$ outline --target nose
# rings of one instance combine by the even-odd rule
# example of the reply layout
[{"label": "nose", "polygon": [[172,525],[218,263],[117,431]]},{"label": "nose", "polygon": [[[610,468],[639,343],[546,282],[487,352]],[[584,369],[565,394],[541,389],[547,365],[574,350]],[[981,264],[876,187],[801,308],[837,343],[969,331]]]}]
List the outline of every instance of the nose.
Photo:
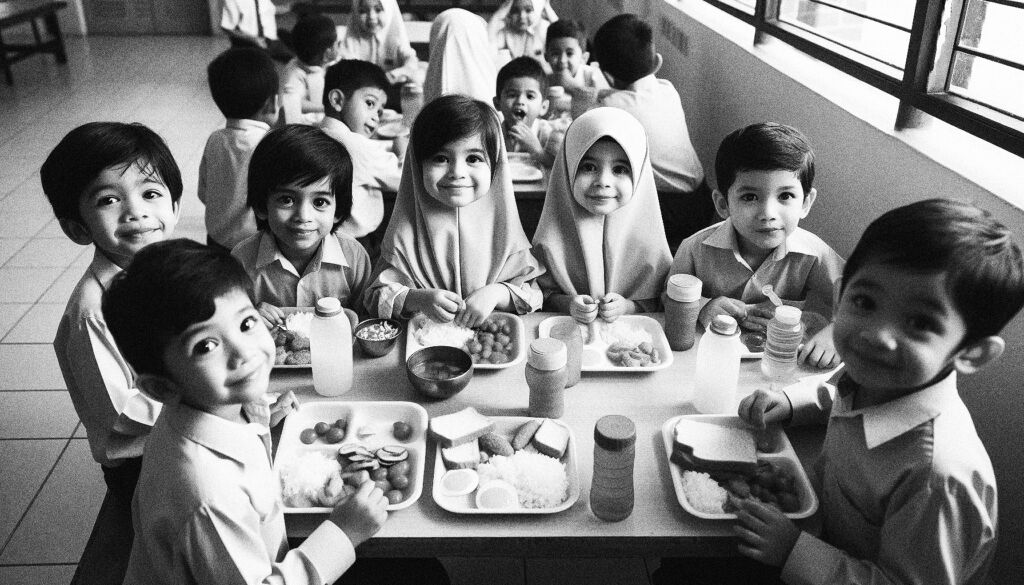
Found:
[{"label": "nose", "polygon": [[143,218],[148,217],[148,210],[144,199],[139,195],[129,195],[125,200],[122,216],[123,221],[135,221]]},{"label": "nose", "polygon": [[898,342],[898,337],[892,325],[888,323],[879,323],[866,326],[860,331],[859,336],[868,346],[877,351],[893,351],[897,348]]},{"label": "nose", "polygon": [[777,215],[779,204],[773,199],[768,199],[762,203],[759,216],[763,220],[771,220],[777,217]]},{"label": "nose", "polygon": [[307,221],[313,217],[314,209],[312,203],[304,202],[298,205],[294,216],[293,216],[296,221],[300,223]]}]

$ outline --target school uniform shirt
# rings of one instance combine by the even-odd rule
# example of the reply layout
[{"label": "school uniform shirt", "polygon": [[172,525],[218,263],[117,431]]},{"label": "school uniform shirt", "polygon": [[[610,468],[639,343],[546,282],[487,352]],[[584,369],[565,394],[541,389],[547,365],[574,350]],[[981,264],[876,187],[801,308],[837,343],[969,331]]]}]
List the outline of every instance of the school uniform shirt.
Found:
[{"label": "school uniform shirt", "polygon": [[361,134],[351,131],[345,123],[327,115],[320,124],[324,132],[344,146],[352,160],[353,169],[352,190],[352,207],[350,216],[343,222],[339,230],[357,239],[375,231],[382,221],[384,214],[382,190],[397,191],[401,177],[401,172],[398,159],[395,154],[386,149],[384,143],[369,138]]},{"label": "school uniform shirt", "polygon": [[813,312],[831,321],[833,294],[845,262],[832,248],[817,236],[799,226],[768,256],[757,270],[753,270],[740,254],[736,231],[730,218],[702,230],[684,240],[677,251],[669,274],[685,273],[698,277],[702,282],[702,298],[711,299],[722,296],[740,300],[746,303],[759,303],[767,300],[760,288],[770,283],[778,295],[789,304],[800,304],[803,310]]},{"label": "school uniform shirt", "polygon": [[429,62],[423,86],[424,105],[444,94],[463,94],[489,104],[493,104],[494,86],[497,72],[495,52],[488,39],[487,24],[480,16],[460,8],[453,8],[444,11],[437,16],[431,25],[429,49]]},{"label": "school uniform shirt", "polygon": [[269,125],[260,121],[245,119],[228,119],[225,128],[214,131],[207,141],[200,165],[197,195],[205,207],[205,223],[208,235],[217,243],[229,249],[256,232],[255,216],[247,204],[247,177],[249,161],[257,144],[270,130]]},{"label": "school uniform shirt", "polygon": [[91,263],[71,295],[57,330],[53,345],[64,380],[77,413],[85,427],[93,458],[102,465],[112,467],[119,465],[123,459],[141,457],[146,440],[161,409],[161,404],[141,393],[137,388],[132,370],[121,354],[105,322],[101,308],[102,294],[121,270],[97,248]]},{"label": "school uniform shirt", "polygon": [[355,306],[366,285],[370,272],[370,261],[365,249],[351,236],[337,232],[324,238],[314,257],[301,275],[277,247],[274,236],[269,232],[261,231],[234,247],[231,254],[240,262],[253,281],[257,302],[265,302],[278,307],[313,307],[318,299],[329,296],[338,298],[343,306],[351,308]]},{"label": "school uniform shirt", "polygon": [[260,25],[262,25],[263,38],[274,40],[278,39],[276,20],[276,7],[270,0],[223,0],[221,20],[221,27],[230,30],[238,29],[242,33],[255,37],[259,36]]},{"label": "school uniform shirt", "polygon": [[[556,130],[551,121],[545,119],[537,118],[531,125],[531,131],[537,138],[543,150],[549,153],[553,156],[557,156],[557,152],[561,146],[564,135],[563,132]],[[517,140],[509,135],[507,132],[503,132],[507,152],[526,152],[525,147]]]},{"label": "school uniform shirt", "polygon": [[270,431],[259,415],[243,425],[181,404],[168,404],[154,429],[146,454],[132,509],[135,536],[124,584],[180,585],[210,583],[222,585],[267,583],[318,584],[333,583],[356,561],[352,543],[338,526],[326,520],[297,548],[289,551],[278,479],[271,467]]},{"label": "school uniform shirt", "polygon": [[[639,304],[640,311],[658,311],[671,257],[662,222],[651,167],[646,133],[639,122],[626,112],[613,108],[597,108],[584,114],[570,125],[554,163],[542,211],[533,240],[535,253],[547,272],[537,280],[546,298],[552,294],[603,296],[608,293],[616,293]],[[610,138],[620,145],[628,158],[633,177],[632,196],[619,208],[606,215],[595,215],[580,205],[573,196],[573,186],[579,165],[591,146],[602,138]]]},{"label": "school uniform shirt", "polygon": [[324,117],[323,113],[314,112],[302,113],[302,101],[307,100],[317,104],[322,104],[324,90],[325,68],[321,66],[313,66],[305,64],[297,58],[293,58],[286,65],[281,75],[280,86],[281,100],[286,123],[296,123],[310,125],[317,125]]},{"label": "school uniform shirt", "polygon": [[936,383],[896,400],[860,409],[853,408],[858,385],[846,376],[840,376],[837,387],[798,385],[785,391],[793,404],[794,424],[827,417],[828,425],[822,452],[815,468],[820,485],[820,506],[824,529],[820,538],[802,531],[782,570],[782,580],[792,585],[844,583],[983,584],[996,547],[997,498],[995,476],[987,453],[978,436],[970,414],[957,392],[955,371]]},{"label": "school uniform shirt", "polygon": [[400,76],[415,78],[418,72],[418,59],[415,51],[411,46],[397,0],[379,0],[382,8],[381,20],[384,26],[373,35],[363,28],[359,13],[360,0],[352,0],[351,10],[348,25],[341,41],[341,58],[369,61],[379,66],[393,78]]}]

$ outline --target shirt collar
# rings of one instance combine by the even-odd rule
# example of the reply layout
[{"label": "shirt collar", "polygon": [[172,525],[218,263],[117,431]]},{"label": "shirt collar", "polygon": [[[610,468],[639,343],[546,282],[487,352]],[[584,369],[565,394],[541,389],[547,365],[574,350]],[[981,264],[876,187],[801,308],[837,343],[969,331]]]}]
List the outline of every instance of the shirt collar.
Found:
[{"label": "shirt collar", "polygon": [[211,450],[244,464],[251,463],[251,455],[253,451],[253,439],[259,440],[263,445],[269,458],[270,431],[268,427],[258,422],[239,424],[181,403],[165,405],[161,416],[167,416],[169,425],[184,437]]},{"label": "shirt collar", "polygon": [[627,89],[637,91],[656,85],[658,80],[656,76],[652,73],[636,80],[631,84],[629,85]]},{"label": "shirt collar", "polygon": [[332,133],[336,133],[341,135],[354,134],[350,128],[343,122],[334,118],[325,115],[320,124],[323,130],[330,135]]},{"label": "shirt collar", "polygon": [[[790,253],[812,256],[817,255],[809,232],[798,227],[786,239],[783,243],[775,249],[770,257],[774,260],[780,260]],[[736,232],[730,217],[721,222],[709,237],[704,240],[703,244],[710,246],[734,251],[738,253],[739,249]]]},{"label": "shirt collar", "polygon": [[105,291],[114,277],[122,271],[120,267],[112,261],[98,248],[96,248],[93,259],[89,267],[89,271],[101,286]]},{"label": "shirt collar", "polygon": [[[343,267],[349,267],[347,259],[336,236],[332,234],[324,238],[321,245],[307,270],[317,270],[322,263],[334,264]],[[280,261],[283,267],[294,272],[294,267],[277,247],[275,237],[269,232],[262,232],[256,260],[256,268],[261,269],[276,261]]]},{"label": "shirt collar", "polygon": [[832,416],[848,418],[862,416],[865,440],[868,449],[873,449],[940,415],[952,401],[959,399],[956,386],[956,372],[952,371],[949,375],[935,383],[903,397],[887,402],[856,410],[852,408],[853,402],[858,386],[847,374],[839,380],[837,387],[838,393],[836,402],[832,410]]},{"label": "shirt collar", "polygon": [[271,127],[266,123],[261,121],[250,119],[228,118],[226,121],[226,128],[240,130],[258,129],[268,133]]}]

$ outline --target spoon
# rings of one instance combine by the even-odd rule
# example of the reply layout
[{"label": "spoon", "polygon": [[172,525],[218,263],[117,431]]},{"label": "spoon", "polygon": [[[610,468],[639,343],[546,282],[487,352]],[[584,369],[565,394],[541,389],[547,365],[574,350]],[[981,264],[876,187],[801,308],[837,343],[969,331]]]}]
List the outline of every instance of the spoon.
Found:
[{"label": "spoon", "polygon": [[766,284],[761,288],[761,292],[777,307],[780,307],[784,304],[780,297],[775,293],[771,284]]}]

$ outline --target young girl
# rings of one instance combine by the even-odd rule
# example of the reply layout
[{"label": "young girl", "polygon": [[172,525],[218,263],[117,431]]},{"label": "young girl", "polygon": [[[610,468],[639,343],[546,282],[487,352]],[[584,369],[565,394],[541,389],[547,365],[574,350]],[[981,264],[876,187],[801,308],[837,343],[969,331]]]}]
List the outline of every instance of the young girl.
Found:
[{"label": "young girl", "polygon": [[547,28],[550,23],[558,19],[547,0],[505,0],[501,6],[493,13],[488,24],[488,36],[499,56],[499,60],[504,62],[516,57],[527,56],[538,60],[545,68],[547,73],[550,73],[549,66],[544,58],[545,41]]},{"label": "young girl", "polygon": [[[347,59],[356,59],[371,62],[381,67],[387,74],[391,83],[399,85],[411,80],[417,80],[418,60],[415,50],[411,47],[399,7],[396,0],[353,0],[349,23],[345,34],[341,40],[341,57]],[[388,100],[397,105],[398,100]]]},{"label": "young girl", "polygon": [[397,200],[383,243],[380,261],[367,293],[366,308],[381,317],[406,317],[421,311],[435,320],[472,327],[481,323],[495,309],[523,314],[540,308],[542,295],[532,281],[543,271],[529,251],[530,245],[520,224],[497,115],[489,104],[460,95],[447,95],[428,103],[415,121]]},{"label": "young girl", "polygon": [[481,17],[463,9],[454,8],[442,12],[434,21],[431,28],[429,51],[430,58],[423,90],[424,104],[444,94],[462,94],[488,103],[494,95],[494,83],[497,76],[494,51],[488,40],[486,23]]},{"label": "young girl", "polygon": [[554,165],[543,209],[533,242],[536,254],[548,271],[537,281],[545,296],[545,309],[570,314],[582,321],[593,321],[597,316],[610,322],[623,314],[658,311],[671,257],[662,224],[649,156],[647,138],[643,127],[633,116],[621,109],[603,107],[586,112],[570,125]]}]

